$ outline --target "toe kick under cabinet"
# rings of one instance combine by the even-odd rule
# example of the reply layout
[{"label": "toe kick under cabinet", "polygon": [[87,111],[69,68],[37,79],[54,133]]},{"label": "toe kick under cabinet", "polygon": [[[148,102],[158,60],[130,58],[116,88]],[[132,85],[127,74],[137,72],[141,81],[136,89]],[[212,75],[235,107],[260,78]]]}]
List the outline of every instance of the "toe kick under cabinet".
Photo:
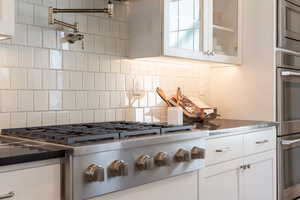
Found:
[{"label": "toe kick under cabinet", "polygon": [[0,167],[0,199],[7,200],[61,200],[60,188],[61,184],[60,183],[60,163],[53,163],[49,164],[44,162],[40,163],[24,164],[19,164],[15,166]]},{"label": "toe kick under cabinet", "polygon": [[276,200],[276,127],[271,128],[259,129],[251,132],[228,136],[212,137],[207,139],[207,160],[206,167],[200,174],[199,194],[201,194],[199,200]]},{"label": "toe kick under cabinet", "polygon": [[129,24],[129,57],[134,58],[155,58],[164,59],[170,57],[183,58],[209,62],[215,62],[233,64],[241,64],[242,40],[242,6],[243,0],[149,0],[136,0],[130,1]]}]

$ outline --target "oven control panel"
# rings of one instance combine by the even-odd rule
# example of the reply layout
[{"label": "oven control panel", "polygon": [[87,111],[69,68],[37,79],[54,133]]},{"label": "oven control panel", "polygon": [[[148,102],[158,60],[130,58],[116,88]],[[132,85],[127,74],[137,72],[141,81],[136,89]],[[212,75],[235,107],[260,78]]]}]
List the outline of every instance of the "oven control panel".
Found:
[{"label": "oven control panel", "polygon": [[205,161],[205,139],[201,139],[175,142],[173,143],[158,144],[137,148],[130,148],[122,150],[109,151],[79,156],[73,158],[73,172],[74,176],[73,185],[73,196],[76,197],[80,196],[81,199],[87,199],[107,193],[125,189],[182,174],[198,170],[204,167]]}]

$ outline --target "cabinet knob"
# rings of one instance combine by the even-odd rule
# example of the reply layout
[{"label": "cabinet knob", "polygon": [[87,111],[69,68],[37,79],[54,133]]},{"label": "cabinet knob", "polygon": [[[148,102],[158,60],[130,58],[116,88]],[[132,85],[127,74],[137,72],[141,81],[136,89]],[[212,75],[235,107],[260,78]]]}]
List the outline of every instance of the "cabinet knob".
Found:
[{"label": "cabinet knob", "polygon": [[128,174],[128,163],[127,163],[122,160],[116,160],[112,162],[108,168],[108,177],[127,176]]},{"label": "cabinet knob", "polygon": [[144,155],[140,156],[137,160],[135,166],[136,164],[136,169],[141,170],[141,171],[144,170],[152,169],[153,167],[153,165],[154,161],[152,157],[148,155]]},{"label": "cabinet knob", "polygon": [[190,152],[187,150],[183,149],[179,149],[176,153],[174,157],[177,162],[185,162],[190,161]]},{"label": "cabinet knob", "polygon": [[155,165],[160,166],[165,166],[169,164],[169,158],[168,154],[164,152],[161,152],[157,154],[154,158]]},{"label": "cabinet knob", "polygon": [[193,147],[191,151],[191,158],[194,159],[204,159],[205,157],[205,149],[197,147]]},{"label": "cabinet knob", "polygon": [[90,165],[87,169],[86,168],[85,175],[86,179],[90,182],[103,182],[105,178],[104,177],[104,168],[95,164]]}]

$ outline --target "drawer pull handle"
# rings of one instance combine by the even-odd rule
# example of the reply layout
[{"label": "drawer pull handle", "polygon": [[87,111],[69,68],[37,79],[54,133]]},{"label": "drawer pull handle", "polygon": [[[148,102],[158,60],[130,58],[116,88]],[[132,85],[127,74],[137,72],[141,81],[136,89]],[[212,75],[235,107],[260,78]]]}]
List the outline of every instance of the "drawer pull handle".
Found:
[{"label": "drawer pull handle", "polygon": [[260,141],[256,141],[256,144],[264,144],[269,142],[269,140],[264,140]]},{"label": "drawer pull handle", "polygon": [[0,200],[2,199],[6,199],[11,198],[15,196],[15,192],[9,192],[8,194],[0,195]]},{"label": "drawer pull handle", "polygon": [[230,147],[226,147],[221,149],[216,149],[217,154],[218,153],[221,153],[231,151],[231,148]]}]

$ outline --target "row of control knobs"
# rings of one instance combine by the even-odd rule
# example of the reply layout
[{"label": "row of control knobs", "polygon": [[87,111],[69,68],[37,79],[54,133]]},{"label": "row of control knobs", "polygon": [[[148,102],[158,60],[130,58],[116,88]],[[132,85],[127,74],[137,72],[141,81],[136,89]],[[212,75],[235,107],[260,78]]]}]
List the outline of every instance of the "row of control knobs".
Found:
[{"label": "row of control knobs", "polygon": [[[171,160],[169,156],[166,152],[160,152],[153,157],[147,155],[143,155],[138,158],[135,164],[136,169],[140,171],[152,169],[155,165],[159,167],[166,166],[170,164]],[[185,149],[180,149],[175,153],[174,158],[174,162],[188,162],[195,159],[204,159],[205,155],[205,149],[197,147],[193,147],[190,151]],[[109,165],[108,170],[108,177],[127,176],[128,174],[128,163],[121,160],[115,160]],[[85,172],[85,176],[89,182],[99,182],[104,181],[104,168],[100,166],[94,164],[89,166]]]}]

